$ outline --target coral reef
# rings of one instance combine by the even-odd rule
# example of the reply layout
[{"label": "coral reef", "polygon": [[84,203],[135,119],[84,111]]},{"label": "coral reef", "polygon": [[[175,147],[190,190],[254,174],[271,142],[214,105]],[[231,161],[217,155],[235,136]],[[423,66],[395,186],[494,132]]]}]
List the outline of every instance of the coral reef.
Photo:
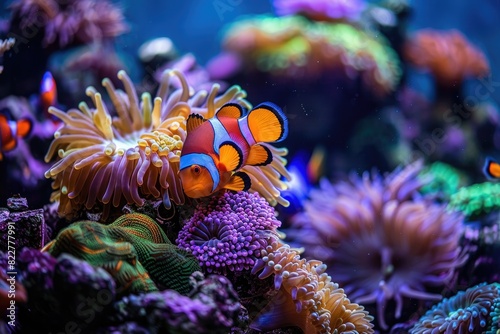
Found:
[{"label": "coral reef", "polygon": [[[261,271],[259,278],[266,278],[274,273],[274,286],[276,290],[280,289],[283,293],[280,297],[280,302],[276,302],[273,310],[264,310],[254,322],[254,327],[267,331],[281,327],[293,325],[298,326],[306,333],[310,333],[314,331],[318,333],[374,333],[372,321],[373,319],[363,307],[350,301],[338,284],[332,282],[330,276],[325,273],[326,265],[320,261],[301,258],[298,251],[278,241],[273,242],[262,251],[262,257],[257,262],[251,273],[257,273]],[[292,311],[286,309],[292,307]]]},{"label": "coral reef", "polygon": [[[7,208],[0,208],[0,231],[4,231],[0,237],[0,251],[7,251],[9,243],[8,240],[11,240],[10,246],[15,239],[15,248],[20,249],[25,246],[33,248],[42,248],[50,237],[44,218],[43,209],[28,210],[27,199],[19,197],[11,197],[7,203]],[[7,231],[12,230],[12,234]]]},{"label": "coral reef", "polygon": [[487,75],[490,71],[488,63],[482,52],[475,47],[457,30],[443,31],[438,31],[429,29],[419,31],[408,41],[404,51],[404,55],[409,63],[419,68],[427,70],[432,73],[439,85],[448,86],[459,84],[468,77],[481,77]]},{"label": "coral reef", "polygon": [[346,77],[353,79],[359,77],[367,89],[382,96],[390,92],[395,88],[400,76],[399,61],[397,56],[387,43],[382,36],[375,36],[351,25],[340,23],[335,24],[312,22],[297,16],[277,17],[262,16],[233,23],[227,30],[223,43],[225,50],[236,54],[243,59],[243,67],[247,70],[251,68],[292,79],[316,79],[322,75],[338,70]]},{"label": "coral reef", "polygon": [[208,202],[198,204],[193,215],[186,221],[176,241],[179,247],[190,251],[198,260],[203,270],[209,273],[227,274],[251,269],[254,265],[257,258],[261,257],[261,251],[274,240],[278,239],[277,229],[281,224],[275,217],[274,209],[258,193],[236,192],[238,193],[228,192],[212,197]]},{"label": "coral reef", "polygon": [[55,0],[16,0],[10,6],[12,13],[13,20],[19,19],[21,29],[26,29],[30,28],[37,31],[43,26],[43,44],[46,48],[52,45],[57,45],[62,48],[74,44],[85,44],[93,41],[107,39],[115,37],[123,33],[128,29],[124,21],[122,10],[111,2],[105,1],[85,0],[81,1],[77,0],[71,0],[62,2]]},{"label": "coral reef", "polygon": [[96,222],[88,221],[76,222],[60,232],[56,239],[44,248],[55,257],[63,253],[67,253],[84,260],[95,266],[103,268],[111,274],[117,283],[117,291],[121,294],[138,293],[158,290],[157,286],[163,288],[173,289],[183,294],[187,293],[190,288],[188,280],[189,276],[200,268],[196,260],[187,252],[178,248],[170,242],[162,230],[152,219],[145,215],[136,213],[131,213],[120,217],[114,222],[107,226]]},{"label": "coral reef", "polygon": [[192,275],[191,283],[193,287],[188,297],[180,295],[174,291],[168,290],[135,296],[132,295],[124,298],[115,305],[116,315],[116,322],[123,323],[133,320],[133,326],[145,328],[155,331],[173,333],[228,333],[232,326],[236,326],[240,310],[239,299],[228,279],[222,276],[212,275],[205,278],[201,273],[197,272]]},{"label": "coral reef", "polygon": [[[47,332],[60,329],[64,331],[64,326],[69,322],[73,322],[82,329],[88,326],[90,317],[94,325],[103,319],[105,307],[110,306],[115,297],[115,285],[113,280],[107,272],[100,268],[95,268],[86,262],[65,254],[56,259],[48,254],[33,249],[25,248],[17,254],[16,266],[17,272],[16,279],[25,287],[28,297],[28,304],[19,306],[16,321],[16,329],[26,332]],[[5,256],[0,259],[2,270],[7,269]]]},{"label": "coral reef", "polygon": [[458,292],[454,297],[447,298],[427,311],[413,327],[409,331],[410,334],[442,333],[489,333],[494,334],[499,327],[500,315],[500,296],[498,283],[489,284],[483,283],[463,291]]},{"label": "coral reef", "polygon": [[367,172],[361,178],[353,175],[350,182],[343,182],[333,185],[324,179],[319,189],[311,191],[310,200],[305,202],[305,213],[293,217],[296,228],[301,226],[295,241],[306,247],[306,257],[309,253],[328,264],[331,274],[352,300],[361,304],[377,303],[377,321],[383,329],[388,327],[386,320],[389,301],[395,300],[395,317],[400,318],[402,314],[404,297],[420,299],[439,300],[441,296],[428,290],[435,286],[442,286],[450,282],[455,271],[465,260],[459,246],[462,228],[462,217],[456,213],[447,213],[446,206],[419,199],[418,191],[423,184],[417,175],[421,172],[422,162],[415,162],[401,170],[397,170],[384,178],[376,174],[371,177]]}]

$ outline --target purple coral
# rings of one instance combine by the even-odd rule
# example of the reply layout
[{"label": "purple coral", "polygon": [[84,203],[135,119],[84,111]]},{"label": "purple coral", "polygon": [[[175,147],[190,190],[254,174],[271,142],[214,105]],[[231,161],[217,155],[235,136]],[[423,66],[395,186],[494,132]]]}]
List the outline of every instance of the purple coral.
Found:
[{"label": "purple coral", "polygon": [[62,48],[70,45],[85,44],[90,42],[118,36],[127,30],[124,20],[122,10],[111,3],[107,1],[85,0],[68,0],[64,1],[50,0],[18,0],[13,2],[10,8],[12,9],[14,18],[19,17],[21,29],[39,29],[43,27],[44,31],[44,36],[43,43],[45,47],[57,44]]},{"label": "purple coral", "polygon": [[302,14],[315,20],[328,21],[345,20],[349,21],[358,19],[365,6],[364,1],[360,0],[274,0],[274,5],[276,12],[279,16]]},{"label": "purple coral", "polygon": [[143,326],[154,326],[155,332],[196,333],[228,333],[230,328],[236,325],[241,308],[238,296],[227,278],[222,276],[213,275],[206,278],[199,272],[194,272],[192,278],[193,289],[189,297],[183,296],[172,290],[166,290],[162,292],[153,292],[137,296],[131,295],[124,298],[114,306],[118,312],[116,322],[120,323],[134,321]]},{"label": "purple coral", "polygon": [[256,193],[238,192],[239,193],[227,192],[221,195],[211,198],[208,203],[198,205],[194,214],[186,223],[180,232],[177,241],[179,247],[190,251],[198,260],[202,268],[210,273],[225,273],[229,270],[234,271],[250,270],[262,251],[277,235],[276,229],[282,224],[276,219],[274,210],[265,199]]},{"label": "purple coral", "polygon": [[444,285],[450,282],[455,271],[465,260],[459,244],[462,228],[462,217],[457,214],[447,212],[445,205],[434,204],[418,197],[417,191],[423,182],[417,177],[421,167],[420,163],[410,165],[383,178],[376,175],[372,178],[366,173],[362,178],[353,177],[350,183],[331,184],[326,181],[322,183],[320,189],[312,192],[311,199],[305,206],[306,210],[305,214],[297,216],[295,223],[300,223],[302,229],[295,232],[299,242],[306,245],[306,254],[326,262],[331,274],[352,300],[362,304],[377,303],[379,325],[384,329],[388,327],[385,320],[386,308],[391,300],[395,301],[395,317],[399,318],[403,311],[403,301],[405,297],[428,300],[440,300],[442,295],[433,293],[430,288]]}]

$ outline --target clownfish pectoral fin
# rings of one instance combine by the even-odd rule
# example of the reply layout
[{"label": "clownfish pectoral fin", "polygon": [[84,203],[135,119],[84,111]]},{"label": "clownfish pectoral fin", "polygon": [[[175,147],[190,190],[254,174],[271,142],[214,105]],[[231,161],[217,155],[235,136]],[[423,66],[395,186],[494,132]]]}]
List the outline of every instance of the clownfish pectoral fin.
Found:
[{"label": "clownfish pectoral fin", "polygon": [[187,133],[189,133],[194,130],[206,121],[206,119],[204,119],[204,117],[198,114],[190,114],[187,119],[186,123],[186,127]]},{"label": "clownfish pectoral fin", "polygon": [[216,117],[227,117],[234,118],[238,119],[244,116],[245,112],[242,106],[239,105],[235,103],[228,103],[224,105],[216,112]]},{"label": "clownfish pectoral fin", "polygon": [[251,147],[248,158],[247,159],[246,164],[256,166],[262,166],[267,165],[273,161],[273,157],[272,153],[269,148],[263,145],[259,144],[256,144]]},{"label": "clownfish pectoral fin", "polygon": [[282,110],[276,105],[270,102],[265,102],[250,110],[247,117],[248,126],[256,143],[257,142],[278,142],[286,138],[288,131],[288,121]]},{"label": "clownfish pectoral fin", "polygon": [[489,157],[487,157],[483,170],[486,176],[490,179],[499,179],[500,177],[500,165],[498,162],[493,159]]},{"label": "clownfish pectoral fin", "polygon": [[232,176],[229,182],[222,188],[235,191],[246,191],[250,189],[251,185],[251,180],[247,173],[241,172],[237,172],[232,175]]},{"label": "clownfish pectoral fin", "polygon": [[234,171],[242,167],[243,161],[243,153],[239,146],[232,142],[226,141],[221,144],[219,148],[219,162],[217,167],[221,172]]},{"label": "clownfish pectoral fin", "polygon": [[22,138],[25,137],[30,134],[30,133],[32,129],[32,121],[28,118],[22,118],[24,119],[19,119],[17,122],[17,136]]}]

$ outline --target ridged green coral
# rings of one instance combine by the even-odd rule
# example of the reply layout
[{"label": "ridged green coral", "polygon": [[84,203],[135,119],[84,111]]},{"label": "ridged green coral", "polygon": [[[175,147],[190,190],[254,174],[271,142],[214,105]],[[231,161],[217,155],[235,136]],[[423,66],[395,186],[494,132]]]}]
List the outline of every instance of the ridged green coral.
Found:
[{"label": "ridged green coral", "polygon": [[422,194],[431,196],[443,201],[448,201],[452,195],[458,192],[461,187],[465,186],[466,182],[465,176],[452,166],[441,162],[434,162],[423,169],[419,176],[421,179],[428,180],[420,190]]},{"label": "ridged green coral", "polygon": [[56,239],[49,244],[47,249],[54,257],[62,253],[67,253],[84,260],[95,266],[103,268],[111,274],[117,283],[117,291],[121,293],[136,293],[157,291],[158,287],[172,289],[184,294],[190,291],[189,276],[195,271],[200,270],[199,264],[192,255],[172,244],[156,222],[146,215],[135,213],[131,213],[120,217],[110,225],[105,225],[92,221],[84,221],[76,222],[60,232]]},{"label": "ridged green coral", "polygon": [[498,183],[484,182],[486,183],[476,184],[466,187],[461,188],[459,191],[452,195],[448,207],[451,210],[461,211],[468,219],[474,219],[500,209],[500,184]]}]

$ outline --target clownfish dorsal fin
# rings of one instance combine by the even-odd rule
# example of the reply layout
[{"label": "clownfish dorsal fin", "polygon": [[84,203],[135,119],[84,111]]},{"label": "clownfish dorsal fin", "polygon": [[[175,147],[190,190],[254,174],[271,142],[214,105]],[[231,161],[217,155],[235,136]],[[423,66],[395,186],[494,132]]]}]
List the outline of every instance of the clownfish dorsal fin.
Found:
[{"label": "clownfish dorsal fin", "polygon": [[224,105],[215,113],[216,117],[227,117],[234,118],[238,119],[244,116],[245,112],[242,106],[239,105],[235,103],[228,103]]},{"label": "clownfish dorsal fin", "polygon": [[500,164],[496,161],[490,157],[487,157],[485,163],[484,168],[483,170],[486,176],[490,179],[499,179],[500,177]]},{"label": "clownfish dorsal fin", "polygon": [[264,102],[250,110],[247,116],[248,127],[256,143],[257,142],[278,142],[286,138],[288,131],[288,122],[286,117],[282,110],[276,105],[270,102]]},{"label": "clownfish dorsal fin", "polygon": [[259,144],[255,144],[250,148],[249,155],[247,159],[246,164],[256,166],[262,166],[267,165],[273,161],[273,157],[272,153],[269,148],[263,145]]},{"label": "clownfish dorsal fin", "polygon": [[222,172],[231,171],[235,171],[241,167],[243,163],[243,153],[239,146],[232,142],[226,141],[221,144],[219,148],[219,158],[218,169]]},{"label": "clownfish dorsal fin", "polygon": [[186,123],[186,127],[187,133],[189,133],[193,131],[206,121],[206,119],[202,116],[198,114],[190,114],[187,119]]},{"label": "clownfish dorsal fin", "polygon": [[222,188],[235,191],[246,191],[250,189],[251,185],[251,180],[249,176],[244,172],[239,171],[233,174],[231,178],[227,184]]}]

